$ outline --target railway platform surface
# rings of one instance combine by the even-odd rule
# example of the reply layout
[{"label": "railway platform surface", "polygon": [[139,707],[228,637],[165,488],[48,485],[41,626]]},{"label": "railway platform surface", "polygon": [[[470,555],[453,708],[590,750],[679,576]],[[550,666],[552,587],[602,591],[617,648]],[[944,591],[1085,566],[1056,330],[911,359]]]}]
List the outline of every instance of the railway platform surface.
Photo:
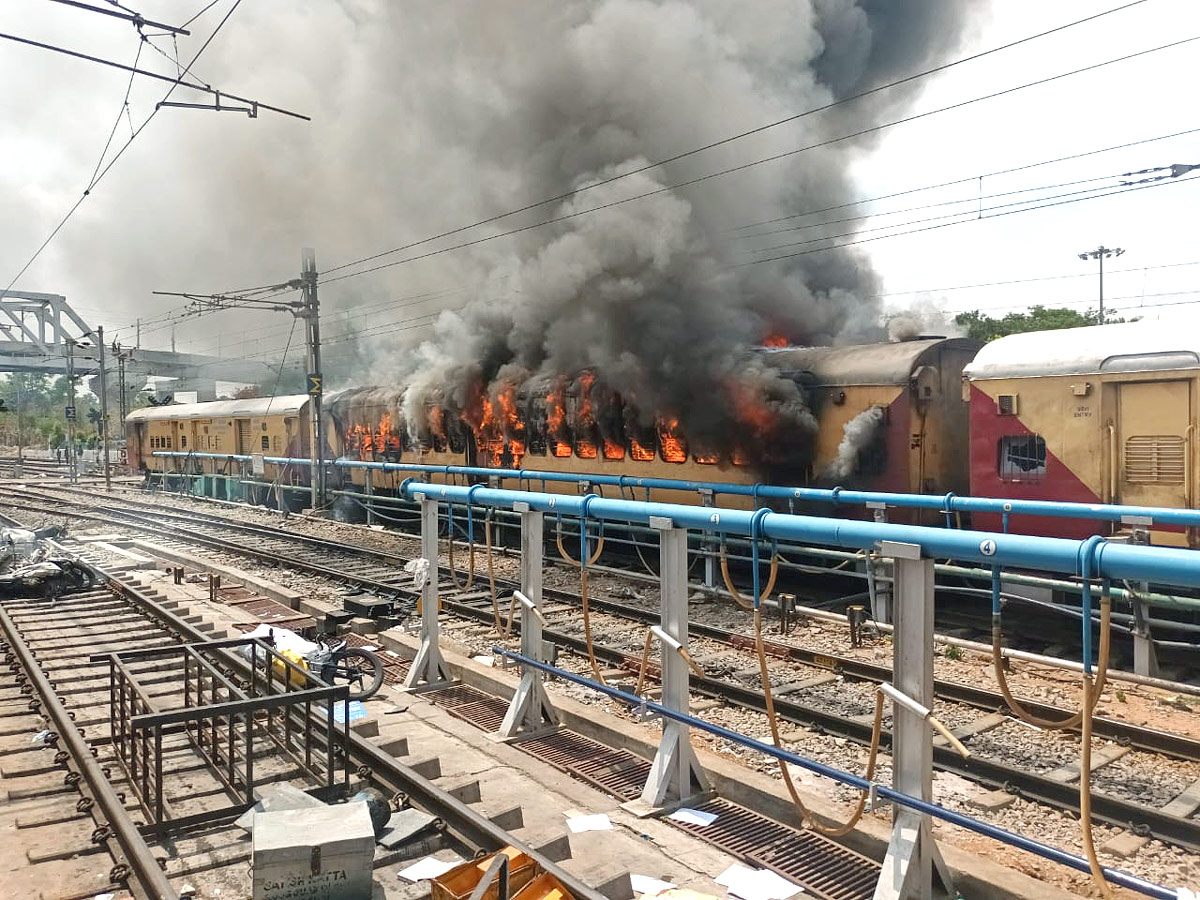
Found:
[{"label": "railway platform surface", "polygon": [[[531,846],[566,845],[572,856],[561,864],[593,886],[605,885],[615,900],[630,896],[622,879],[627,874],[645,875],[721,899],[727,890],[715,881],[729,866],[746,860],[717,848],[695,832],[687,832],[659,819],[639,817],[623,808],[621,798],[585,783],[530,751],[491,739],[490,734],[435,691],[410,693],[388,683],[377,697],[364,702],[369,716],[355,730],[387,749],[403,748],[405,762],[436,774],[439,785],[454,787],[477,783],[484,813],[512,821],[512,811],[519,807],[521,827],[513,833]],[[779,780],[699,745],[697,751],[719,797],[781,823],[796,823],[795,812]],[[554,703],[566,731],[648,760],[654,756],[660,733],[656,723],[637,724],[555,691]],[[1064,900],[1076,895],[967,851],[944,845],[943,852],[966,896],[981,898],[1042,898]],[[244,613],[211,598],[204,581],[176,584],[169,573],[130,562],[134,577],[213,624],[216,632],[247,624]],[[493,660],[472,655],[468,648],[443,635],[442,651],[459,685],[469,691],[468,701],[483,695],[505,702],[518,684],[516,674],[493,665]],[[868,816],[843,843],[863,857],[882,858],[892,827],[887,818]],[[411,658],[419,643],[416,634],[403,629],[390,629],[362,638],[404,659]],[[319,617],[324,607],[262,576],[254,578],[254,590]],[[237,578],[249,574],[171,550],[171,563],[184,564],[189,572],[218,571]],[[606,814],[613,828],[570,835],[566,822],[570,816]],[[844,810],[815,793],[805,799],[814,811],[835,820],[844,816]],[[423,892],[394,878],[383,885],[390,897],[424,896]],[[138,541],[134,549],[138,557],[162,552],[152,541]],[[845,894],[837,890],[835,877],[830,898],[865,896],[847,885]],[[801,896],[824,896],[819,887],[811,885]]]}]

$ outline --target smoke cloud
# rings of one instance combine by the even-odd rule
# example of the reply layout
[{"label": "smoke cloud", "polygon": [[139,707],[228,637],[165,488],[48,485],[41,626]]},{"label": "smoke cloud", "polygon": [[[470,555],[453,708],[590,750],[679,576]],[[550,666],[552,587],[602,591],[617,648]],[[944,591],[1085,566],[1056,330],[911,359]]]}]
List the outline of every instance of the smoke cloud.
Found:
[{"label": "smoke cloud", "polygon": [[842,438],[837,449],[835,457],[822,472],[822,477],[828,480],[840,481],[858,473],[863,452],[877,443],[880,437],[884,420],[884,410],[879,407],[871,407],[856,415],[845,424]]},{"label": "smoke cloud", "polygon": [[416,429],[431,402],[463,410],[485,385],[494,399],[506,384],[550,384],[589,369],[606,388],[635,403],[643,425],[655,414],[681,421],[685,434],[715,449],[731,450],[730,424],[770,412],[774,424],[759,437],[799,436],[816,425],[796,387],[746,349],[770,336],[805,345],[881,339],[877,281],[865,258],[850,248],[755,265],[734,227],[844,202],[852,197],[846,167],[866,142],[840,144],[683,189],[670,186],[713,170],[854,131],[909,103],[910,91],[891,91],[720,151],[654,168],[606,185],[605,180],[692,146],[869,88],[941,58],[957,38],[964,2],[825,0],[734,7],[719,1],[603,0],[547,5],[524,41],[532,52],[518,61],[478,45],[470,66],[495,64],[490,91],[495,111],[481,111],[493,127],[479,168],[521,187],[521,197],[553,196],[566,188],[599,185],[541,213],[567,220],[523,235],[516,250],[483,270],[485,280],[506,282],[507,294],[441,314],[431,334],[398,353],[391,335],[365,343],[366,378],[403,385],[405,418]]},{"label": "smoke cloud", "polygon": [[[197,73],[207,82],[313,115],[311,126],[264,113],[252,121],[238,115],[165,110],[18,287],[54,291],[127,318],[162,312],[165,301],[146,302],[151,290],[225,290],[295,278],[301,246],[316,246],[321,270],[571,190],[872,87],[944,60],[958,43],[968,0],[584,0],[409,0],[340,0],[278,9],[275,4],[242,5],[203,57]],[[727,443],[730,421],[757,420],[764,408],[798,434],[813,426],[797,388],[744,350],[773,335],[804,345],[879,339],[878,282],[863,254],[848,248],[756,265],[736,227],[853,200],[848,165],[873,144],[870,135],[678,189],[670,185],[855,131],[909,106],[920,84],[886,92],[427,246],[418,252],[659,191],[647,197],[444,255],[322,286],[327,383],[391,384],[401,395],[394,406],[414,416],[434,400],[462,409],[483,385],[494,398],[505,379],[548,384],[591,368],[606,388],[632,400],[643,423],[657,413],[679,418],[687,434],[712,445]],[[88,135],[62,143],[71,170],[90,171],[126,82],[114,76],[105,103],[87,108]],[[244,334],[220,348],[278,363],[290,324],[266,314],[256,322],[235,314]],[[82,121],[71,91],[48,107],[36,89],[27,102],[49,122]],[[130,104],[134,122],[162,97],[160,86],[136,83]],[[48,233],[56,217],[13,208],[6,220]],[[147,0],[146,15],[173,20],[173,5]],[[427,293],[429,298],[367,315],[386,302]],[[207,318],[187,329],[189,338],[218,326]],[[219,9],[197,22],[197,36],[217,23]],[[134,47],[99,48],[115,59]]]}]

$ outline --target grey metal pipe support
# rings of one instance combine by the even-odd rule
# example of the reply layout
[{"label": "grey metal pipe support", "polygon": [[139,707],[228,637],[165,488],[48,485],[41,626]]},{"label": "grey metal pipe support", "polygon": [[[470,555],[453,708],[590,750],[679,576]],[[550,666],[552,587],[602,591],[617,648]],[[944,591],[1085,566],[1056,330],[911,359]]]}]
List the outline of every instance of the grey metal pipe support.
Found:
[{"label": "grey metal pipe support", "polygon": [[133,876],[141,886],[145,896],[154,900],[178,900],[179,896],[102,771],[99,763],[92,755],[89,747],[62,705],[53,687],[40,668],[7,612],[0,607],[0,622],[7,642],[39,695],[45,699],[44,709],[56,732],[67,748],[108,824]]}]

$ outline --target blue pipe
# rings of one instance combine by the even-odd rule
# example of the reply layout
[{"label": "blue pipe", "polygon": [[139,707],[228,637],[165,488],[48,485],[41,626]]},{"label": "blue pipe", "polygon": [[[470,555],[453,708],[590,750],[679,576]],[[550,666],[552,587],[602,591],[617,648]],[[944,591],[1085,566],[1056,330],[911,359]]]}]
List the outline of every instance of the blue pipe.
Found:
[{"label": "blue pipe", "polygon": [[[775,485],[710,482],[588,473],[571,473],[534,470],[362,461],[340,458],[330,462],[337,467],[487,478],[516,479],[519,485],[525,481],[604,485],[693,492],[710,491],[716,496],[746,496],[754,500],[773,499],[853,506],[879,502],[897,508],[926,510],[948,514],[958,512],[998,514],[1004,519],[1013,514],[1114,522],[1120,522],[1133,518],[1150,520],[1152,524],[1182,527],[1200,527],[1200,510],[1191,509],[994,498],[961,497],[951,492],[944,495],[934,495],[779,486]],[[151,456],[250,461],[250,455],[152,451]],[[265,462],[277,465],[312,465],[309,459],[281,457],[264,457]]]},{"label": "blue pipe", "polygon": [[[919,545],[926,556],[951,558],[991,566],[1027,568],[1072,574],[1200,587],[1200,554],[1190,550],[1110,543],[1096,538],[1085,541],[918,526],[793,515],[760,510],[752,511],[591,497],[587,502],[587,515],[600,520],[647,524],[651,516],[671,519],[677,527],[751,537],[757,516],[757,535],[768,539],[858,549],[874,548],[881,540]],[[528,502],[531,509],[580,517],[584,509],[582,497],[479,487],[473,501],[484,506],[511,508],[515,501]],[[466,501],[468,487],[405,481],[405,497],[419,492],[430,498],[454,503]]]},{"label": "blue pipe", "polygon": [[[644,708],[664,717],[681,723],[864,791],[872,788],[872,783],[861,777],[776,747],[721,726],[605,685],[512,651],[494,645],[492,652],[527,666],[586,687],[640,709]],[[881,784],[874,784],[876,795],[898,804],[1018,848],[1090,875],[1089,862],[1084,858],[912,796]],[[1104,875],[1111,883],[1162,900],[1178,900],[1176,891],[1119,870],[1103,868]]]}]

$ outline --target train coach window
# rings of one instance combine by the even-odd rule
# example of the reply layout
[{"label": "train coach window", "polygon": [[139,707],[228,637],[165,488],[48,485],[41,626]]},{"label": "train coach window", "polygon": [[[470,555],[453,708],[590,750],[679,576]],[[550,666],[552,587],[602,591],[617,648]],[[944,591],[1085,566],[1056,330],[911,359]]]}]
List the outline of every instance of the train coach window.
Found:
[{"label": "train coach window", "polygon": [[1046,474],[1046,445],[1043,437],[1036,435],[1015,435],[1000,438],[998,474],[1002,480],[1013,482],[1037,482],[1043,480]]},{"label": "train coach window", "polygon": [[187,438],[185,435],[181,435],[180,440],[180,449],[187,449]]},{"label": "train coach window", "polygon": [[261,449],[265,451],[270,450],[270,438],[266,435],[261,436]]}]

